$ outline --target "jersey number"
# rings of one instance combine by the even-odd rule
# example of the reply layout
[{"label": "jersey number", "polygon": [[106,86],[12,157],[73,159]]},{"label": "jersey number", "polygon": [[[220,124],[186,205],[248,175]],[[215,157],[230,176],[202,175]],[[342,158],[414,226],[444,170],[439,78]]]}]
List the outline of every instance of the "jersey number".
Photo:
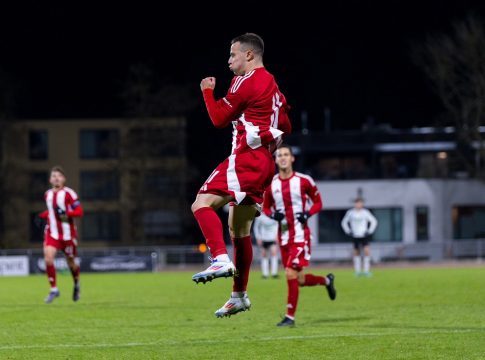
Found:
[{"label": "jersey number", "polygon": [[219,172],[218,170],[214,170],[210,176],[209,177],[204,184],[201,189],[202,191],[206,191],[207,190],[207,186],[215,177]]}]

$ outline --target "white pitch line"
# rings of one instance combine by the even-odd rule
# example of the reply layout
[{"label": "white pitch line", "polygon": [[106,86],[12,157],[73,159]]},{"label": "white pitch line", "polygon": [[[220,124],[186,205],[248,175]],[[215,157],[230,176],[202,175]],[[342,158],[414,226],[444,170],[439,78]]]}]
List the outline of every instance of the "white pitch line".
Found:
[{"label": "white pitch line", "polygon": [[221,339],[217,340],[213,339],[189,340],[179,341],[167,340],[163,340],[151,342],[134,342],[114,344],[63,344],[41,345],[10,345],[0,346],[0,351],[17,350],[42,349],[82,348],[107,348],[130,347],[137,347],[163,345],[184,345],[213,344],[241,342],[262,341],[300,340],[323,338],[358,337],[377,337],[386,336],[409,335],[438,334],[456,334],[463,333],[484,332],[485,329],[452,329],[450,330],[434,330],[412,331],[389,332],[381,333],[359,333],[337,334],[327,334],[305,335],[282,336],[251,338],[243,338]]}]

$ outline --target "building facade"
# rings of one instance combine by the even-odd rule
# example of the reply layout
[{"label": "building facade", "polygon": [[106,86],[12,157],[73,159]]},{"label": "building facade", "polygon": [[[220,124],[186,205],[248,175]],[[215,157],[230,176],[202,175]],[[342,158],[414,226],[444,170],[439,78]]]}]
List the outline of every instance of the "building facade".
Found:
[{"label": "building facade", "polygon": [[9,126],[3,144],[4,193],[1,247],[18,248],[42,246],[42,231],[35,226],[34,217],[46,207],[42,196],[49,187],[48,178],[50,168],[55,165],[61,165],[67,173],[68,185],[77,192],[85,210],[85,216],[77,221],[81,241],[90,246],[168,244],[183,242],[184,222],[188,212],[185,199],[185,181],[187,163],[185,153],[185,118],[168,118],[158,119],[39,120],[17,121]]}]

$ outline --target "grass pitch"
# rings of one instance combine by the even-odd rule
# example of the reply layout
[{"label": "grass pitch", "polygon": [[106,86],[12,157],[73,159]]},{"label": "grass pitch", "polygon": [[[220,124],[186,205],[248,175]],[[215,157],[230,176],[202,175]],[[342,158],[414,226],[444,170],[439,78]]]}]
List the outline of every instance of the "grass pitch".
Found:
[{"label": "grass pitch", "polygon": [[283,278],[262,280],[258,272],[252,271],[249,293],[254,308],[229,318],[217,319],[213,313],[229,298],[231,279],[218,279],[206,285],[196,285],[191,280],[192,272],[170,272],[151,274],[82,274],[82,298],[78,304],[71,301],[72,283],[69,275],[59,275],[58,284],[62,296],[49,305],[42,303],[49,288],[45,276],[19,278],[0,278],[0,359],[278,359],[485,359],[485,268],[470,268],[435,268],[375,269],[373,278],[355,278],[349,269],[317,269],[308,272],[324,274],[332,270],[336,276],[337,300],[331,303],[323,287],[301,288],[295,328],[276,328],[276,324],[284,314],[286,299],[286,283]]}]

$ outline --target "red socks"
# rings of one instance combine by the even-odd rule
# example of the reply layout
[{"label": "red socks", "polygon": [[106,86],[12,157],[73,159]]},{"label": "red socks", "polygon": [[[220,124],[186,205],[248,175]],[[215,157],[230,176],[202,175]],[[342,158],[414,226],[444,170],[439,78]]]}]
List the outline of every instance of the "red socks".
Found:
[{"label": "red socks", "polygon": [[51,288],[55,288],[56,286],[56,270],[54,266],[55,265],[46,265],[46,272]]},{"label": "red socks", "polygon": [[[222,224],[218,215],[211,207],[204,207],[198,209],[193,213],[202,231],[213,258],[219,255],[227,254],[226,246],[224,241]],[[233,238],[234,254],[234,264],[237,270],[237,276],[234,277],[233,292],[239,292],[246,291],[253,254],[252,244],[250,235],[245,237],[237,238]]]},{"label": "red socks", "polygon": [[249,278],[250,269],[252,261],[253,255],[253,250],[250,235],[245,237],[237,238],[232,239],[234,248],[234,264],[237,270],[237,276],[234,277],[233,290],[235,292],[239,292],[246,291],[247,286]]},{"label": "red socks", "polygon": [[299,288],[298,279],[289,279],[291,280],[287,280],[288,288],[287,314],[285,314],[293,320],[296,312],[299,294]]},{"label": "red socks", "polygon": [[213,258],[219,255],[227,254],[226,246],[224,241],[222,224],[219,217],[215,211],[210,207],[204,207],[200,208],[193,213],[199,225],[206,240],[206,243],[210,251]]},{"label": "red socks", "polygon": [[287,316],[293,319],[295,315],[298,301],[299,293],[299,286],[306,286],[326,285],[326,277],[320,276],[316,276],[312,274],[305,274],[305,281],[303,285],[299,285],[298,279],[287,280],[288,286]]},{"label": "red socks", "polygon": [[300,286],[309,286],[322,285],[326,285],[326,278],[322,276],[316,276],[312,274],[305,274],[305,281],[303,285]]}]

